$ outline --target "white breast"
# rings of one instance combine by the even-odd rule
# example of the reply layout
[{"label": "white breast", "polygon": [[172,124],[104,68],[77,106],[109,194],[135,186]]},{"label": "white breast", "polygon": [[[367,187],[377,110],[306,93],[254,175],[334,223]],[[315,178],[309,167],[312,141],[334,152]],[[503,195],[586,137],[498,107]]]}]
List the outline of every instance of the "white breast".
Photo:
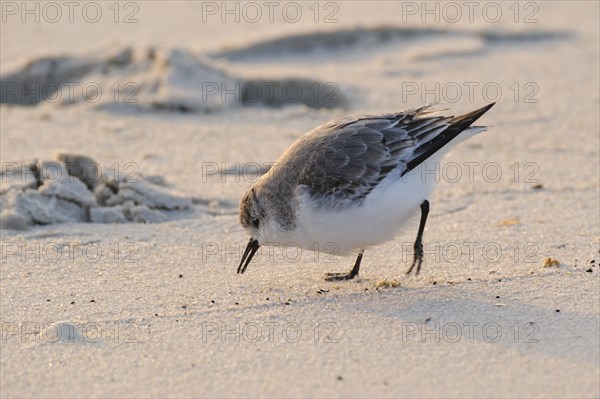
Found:
[{"label": "white breast", "polygon": [[[433,173],[427,174],[421,173],[421,169],[418,168],[403,177],[399,177],[398,173],[386,177],[365,199],[360,205],[336,211],[319,209],[312,198],[306,195],[302,195],[298,198],[299,204],[299,210],[297,214],[297,228],[290,232],[290,241],[304,249],[326,248],[328,253],[333,248],[337,249],[335,255],[344,255],[374,246],[393,239],[412,216],[417,214],[420,204],[429,197],[435,186],[435,177]],[[434,170],[435,159],[423,166],[426,171]]]}]

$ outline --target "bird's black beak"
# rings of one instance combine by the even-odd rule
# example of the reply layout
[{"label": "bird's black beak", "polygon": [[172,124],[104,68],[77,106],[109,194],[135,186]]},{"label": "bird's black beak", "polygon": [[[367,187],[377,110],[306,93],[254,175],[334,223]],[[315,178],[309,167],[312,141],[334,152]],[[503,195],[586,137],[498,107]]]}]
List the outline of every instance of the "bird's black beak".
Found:
[{"label": "bird's black beak", "polygon": [[237,271],[238,274],[243,274],[253,257],[255,253],[256,253],[260,246],[259,241],[251,237],[246,247]]}]

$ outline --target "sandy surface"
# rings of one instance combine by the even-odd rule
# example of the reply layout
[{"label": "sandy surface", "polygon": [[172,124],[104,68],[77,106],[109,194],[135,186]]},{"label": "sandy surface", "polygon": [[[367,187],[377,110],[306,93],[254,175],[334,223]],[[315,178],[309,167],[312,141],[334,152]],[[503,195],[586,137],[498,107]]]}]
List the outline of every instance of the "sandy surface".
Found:
[{"label": "sandy surface", "polygon": [[[145,176],[163,176],[169,189],[192,202],[190,209],[164,212],[167,221],[159,223],[63,223],[1,231],[0,296],[1,339],[0,380],[2,397],[243,397],[247,396],[308,397],[600,397],[600,345],[599,42],[598,2],[532,2],[518,14],[505,2],[498,22],[477,7],[471,22],[465,6],[455,24],[450,10],[421,19],[420,3],[389,2],[320,4],[317,24],[310,3],[299,3],[302,16],[297,23],[287,22],[280,12],[252,24],[241,18],[202,14],[203,2],[138,2],[115,17],[109,3],[100,2],[103,15],[97,23],[87,22],[76,9],[72,24],[64,8],[61,22],[48,23],[51,10],[40,9],[40,22],[25,20],[4,2],[0,62],[3,96],[19,82],[73,82],[102,88],[97,102],[86,101],[78,89],[72,102],[65,91],[55,102],[40,97],[38,105],[0,104],[2,168],[35,158],[50,159],[57,150],[92,157],[103,167],[132,165]],[[237,222],[237,201],[256,176],[253,171],[275,160],[292,141],[322,121],[352,113],[386,112],[440,100],[455,112],[467,111],[495,100],[499,102],[481,121],[492,128],[458,147],[444,159],[425,235],[426,262],[419,277],[403,275],[410,263],[417,219],[404,235],[365,254],[359,280],[343,283],[323,282],[325,271],[347,271],[355,260],[287,249],[264,250],[242,277],[234,274],[247,237]],[[249,82],[292,82],[305,91],[297,101],[251,101],[242,88]],[[234,85],[231,94],[206,96],[205,82]],[[126,83],[133,83],[135,103],[124,102]],[[542,267],[547,257],[557,258],[560,264]],[[122,20],[133,11],[137,22],[126,24]],[[9,102],[26,102],[18,91]],[[331,12],[336,23],[323,23]],[[309,92],[312,85],[326,92]]]}]

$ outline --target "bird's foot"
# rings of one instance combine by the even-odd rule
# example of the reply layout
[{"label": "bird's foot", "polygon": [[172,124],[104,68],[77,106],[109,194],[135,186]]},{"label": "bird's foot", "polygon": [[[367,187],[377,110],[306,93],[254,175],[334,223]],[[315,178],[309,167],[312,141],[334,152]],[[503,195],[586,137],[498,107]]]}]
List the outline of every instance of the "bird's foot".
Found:
[{"label": "bird's foot", "polygon": [[[414,269],[415,269],[415,275],[415,276],[419,274],[420,268],[421,268],[422,260],[419,260],[418,263],[415,259],[410,267],[406,273],[406,275],[410,275]],[[416,270],[415,268],[415,265],[417,266]]]},{"label": "bird's foot", "polygon": [[357,276],[358,275],[351,272],[348,273],[326,273],[325,281],[341,281],[350,280]]},{"label": "bird's foot", "polygon": [[423,233],[429,211],[430,205],[428,200],[424,200],[420,206],[421,212],[421,218],[418,232],[416,240],[414,244],[414,255],[413,262],[411,266],[406,273],[408,276],[412,272],[416,265],[415,276],[419,274],[423,262],[424,254],[422,240]]},{"label": "bird's foot", "polygon": [[[415,251],[412,265],[410,267],[406,273],[408,275],[410,275],[413,270],[414,269],[415,269],[415,276],[419,274],[423,260],[423,256],[424,258],[422,243],[419,241],[415,243],[414,249]],[[415,268],[417,265],[416,270]]]}]

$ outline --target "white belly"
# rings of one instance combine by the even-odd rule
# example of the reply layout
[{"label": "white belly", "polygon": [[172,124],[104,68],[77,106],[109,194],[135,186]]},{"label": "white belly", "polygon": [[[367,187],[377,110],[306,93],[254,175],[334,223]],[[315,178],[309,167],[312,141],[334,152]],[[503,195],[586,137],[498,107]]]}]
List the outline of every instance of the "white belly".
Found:
[{"label": "white belly", "polygon": [[[335,255],[344,255],[374,246],[393,239],[412,216],[416,214],[421,203],[428,198],[435,186],[435,177],[432,173],[424,177],[418,168],[405,176],[398,179],[398,175],[386,177],[365,199],[360,205],[337,211],[328,210],[324,211],[313,206],[309,197],[300,198],[297,224],[297,228],[290,233],[290,240],[302,248],[314,250],[318,248],[330,253],[335,247]],[[436,160],[432,159],[425,170],[434,170],[433,164]]]}]

